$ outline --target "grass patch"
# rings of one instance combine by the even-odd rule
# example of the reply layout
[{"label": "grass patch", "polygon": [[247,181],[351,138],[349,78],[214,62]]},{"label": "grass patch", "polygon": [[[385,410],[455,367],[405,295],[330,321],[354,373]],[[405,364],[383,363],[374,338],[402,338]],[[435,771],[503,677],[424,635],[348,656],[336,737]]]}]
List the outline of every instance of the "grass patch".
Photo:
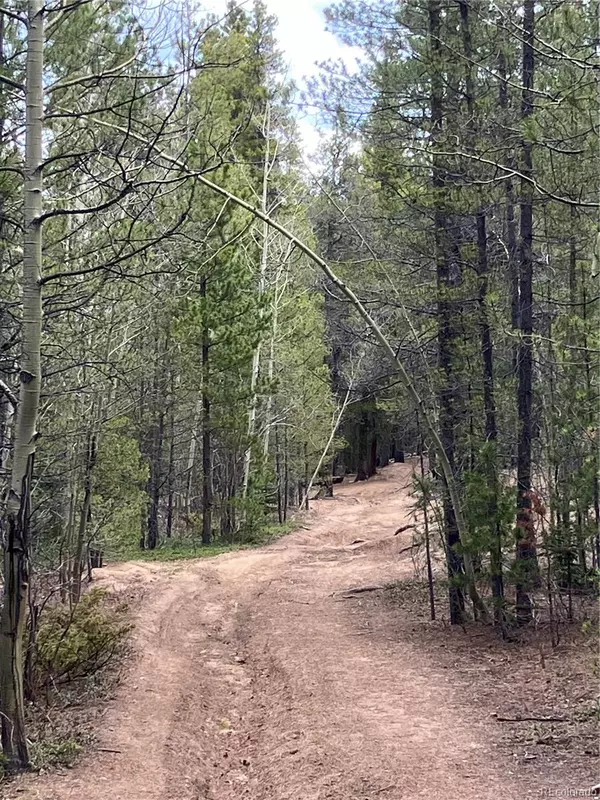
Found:
[{"label": "grass patch", "polygon": [[171,561],[213,557],[239,548],[234,545],[217,543],[209,545],[203,545],[197,541],[176,538],[162,542],[153,550],[142,550],[136,547],[132,547],[113,553],[108,553],[108,560],[113,561]]},{"label": "grass patch", "polygon": [[251,549],[269,544],[294,531],[299,524],[294,521],[289,521],[281,525],[275,524],[266,526],[259,532],[246,539],[240,535],[240,541],[226,542],[217,539],[209,545],[203,545],[199,539],[190,537],[174,537],[170,539],[163,539],[155,550],[142,550],[134,546],[112,552],[107,550],[106,559],[113,562],[132,561],[165,562],[213,557],[226,553],[246,549]]}]

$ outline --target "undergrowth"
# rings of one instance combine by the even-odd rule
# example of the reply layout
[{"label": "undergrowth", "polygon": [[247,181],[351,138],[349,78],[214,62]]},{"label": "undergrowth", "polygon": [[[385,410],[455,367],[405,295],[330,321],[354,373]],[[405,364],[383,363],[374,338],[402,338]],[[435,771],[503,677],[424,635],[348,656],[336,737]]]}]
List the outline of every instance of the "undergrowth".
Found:
[{"label": "undergrowth", "polygon": [[80,752],[94,741],[95,717],[102,714],[102,704],[112,693],[118,682],[118,670],[127,651],[132,624],[128,605],[104,589],[94,587],[84,594],[78,604],[48,603],[41,612],[30,667],[26,676],[26,687],[29,701],[26,708],[31,766],[34,771],[73,766]]},{"label": "undergrowth", "polygon": [[217,539],[209,545],[203,545],[199,538],[187,537],[174,537],[162,540],[154,550],[142,550],[135,546],[107,552],[106,556],[107,560],[120,562],[125,561],[172,561],[214,557],[224,553],[263,546],[293,531],[297,525],[293,520],[280,525],[276,524],[270,525],[238,542],[229,542]]},{"label": "undergrowth", "polygon": [[105,589],[91,588],[74,607],[62,603],[49,607],[42,615],[37,635],[32,683],[28,691],[36,697],[44,693],[49,703],[51,694],[64,684],[86,679],[108,666],[121,654],[131,626],[127,618],[127,605],[113,602]]},{"label": "undergrowth", "polygon": [[69,768],[73,767],[76,760],[85,746],[76,737],[70,736],[58,741],[48,740],[50,741],[42,740],[33,741],[30,748],[30,754],[32,769],[39,771],[43,770],[49,767],[65,767]]}]

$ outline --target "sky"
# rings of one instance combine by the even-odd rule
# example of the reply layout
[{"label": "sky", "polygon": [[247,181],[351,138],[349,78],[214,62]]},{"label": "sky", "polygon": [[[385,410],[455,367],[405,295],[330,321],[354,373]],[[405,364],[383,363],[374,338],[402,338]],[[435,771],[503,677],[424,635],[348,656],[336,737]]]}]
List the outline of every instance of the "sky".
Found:
[{"label": "sky", "polygon": [[[265,0],[268,10],[278,18],[279,24],[276,33],[280,48],[289,71],[289,76],[301,89],[306,79],[318,73],[317,62],[342,59],[351,71],[360,55],[360,50],[349,46],[340,41],[331,33],[327,31],[324,10],[328,3],[323,0]],[[299,130],[302,137],[305,152],[309,153],[314,151],[320,139],[311,118],[307,114],[299,116],[298,121]],[[203,0],[202,5],[205,9],[220,14],[226,7],[226,0]]]}]

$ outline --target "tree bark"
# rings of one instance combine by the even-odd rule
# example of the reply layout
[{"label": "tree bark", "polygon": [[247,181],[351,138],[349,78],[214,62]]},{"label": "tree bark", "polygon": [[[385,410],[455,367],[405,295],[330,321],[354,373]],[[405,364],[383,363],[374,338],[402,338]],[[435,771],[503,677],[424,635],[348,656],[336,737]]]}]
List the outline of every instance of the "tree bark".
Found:
[{"label": "tree bark", "polygon": [[[515,211],[516,202],[513,179],[509,176],[505,182],[506,209],[505,217],[508,258],[508,270],[510,289],[511,315],[511,326],[514,332],[519,329],[519,279],[517,233],[517,223]],[[498,69],[500,81],[499,88],[499,105],[503,112],[502,124],[508,129],[508,120],[506,116],[509,105],[509,84],[507,74],[506,56],[502,50],[504,40],[500,44],[500,51],[498,61]],[[514,158],[510,154],[506,166],[513,166]]]},{"label": "tree bark", "polygon": [[275,447],[275,458],[276,478],[277,498],[278,520],[280,526],[285,521],[284,508],[284,499],[282,495],[282,482],[283,482],[280,444],[279,427],[277,424],[274,431]]},{"label": "tree bark", "polygon": [[309,494],[328,453],[340,424],[349,401],[351,390],[351,384],[348,388],[344,399],[334,418],[329,437],[306,489],[303,501],[300,506],[308,508],[308,502]]},{"label": "tree bark", "polygon": [[283,461],[283,521],[285,522],[287,519],[289,503],[290,475],[289,470],[288,433],[287,426],[284,426]]},{"label": "tree bark", "polygon": [[[520,324],[520,335],[517,358],[517,376],[518,380],[517,397],[518,425],[516,549],[516,613],[518,623],[528,623],[532,617],[532,607],[530,592],[538,572],[531,497],[532,481],[532,442],[533,356],[533,190],[531,182],[533,174],[533,146],[525,129],[522,144],[522,168],[520,214],[519,320]],[[522,78],[523,82],[521,115],[524,126],[534,110],[534,44],[535,0],[524,0]]]},{"label": "tree bark", "polygon": [[418,441],[419,453],[420,475],[423,486],[423,512],[424,534],[426,557],[426,565],[428,581],[428,588],[430,611],[430,619],[434,622],[436,618],[435,597],[435,590],[431,554],[430,532],[429,525],[429,498],[425,490],[424,440],[423,434],[421,429],[419,412],[417,410],[416,415],[416,426]]},{"label": "tree bark", "polygon": [[273,397],[272,390],[274,377],[276,342],[278,333],[279,315],[279,305],[281,298],[280,281],[282,270],[287,263],[294,248],[290,245],[281,265],[276,274],[273,290],[272,317],[271,330],[267,371],[268,392],[265,404],[263,440],[263,456],[266,462],[269,454],[270,434],[272,425],[273,405]]},{"label": "tree bark", "polygon": [[28,0],[28,11],[26,74],[26,113],[23,258],[22,285],[23,309],[19,402],[15,428],[11,484],[3,523],[6,542],[4,553],[4,600],[0,620],[0,707],[3,755],[8,772],[20,771],[30,766],[24,720],[23,670],[23,640],[28,601],[29,565],[29,524],[31,481],[37,435],[36,431],[40,396],[41,372],[40,360],[42,313],[41,269],[42,265],[42,231],[41,226],[43,178],[42,173],[44,18],[43,0]]},{"label": "tree bark", "polygon": [[368,469],[368,477],[372,477],[376,475],[378,452],[378,442],[376,433],[373,433],[370,444],[369,458]]},{"label": "tree bark", "polygon": [[[439,421],[441,442],[453,476],[455,471],[455,430],[457,423],[457,401],[454,368],[455,341],[457,337],[456,322],[456,301],[451,297],[456,284],[451,268],[448,237],[448,222],[444,208],[444,197],[445,177],[440,157],[433,151],[432,183],[434,198],[434,231],[438,301],[438,356],[442,385],[439,392],[440,414]],[[449,586],[450,621],[453,625],[464,623],[465,605],[462,580],[464,572],[463,560],[457,549],[460,539],[454,508],[449,493],[445,490],[443,500],[443,513]],[[430,106],[432,143],[435,147],[442,133],[444,124],[440,29],[441,3],[437,0],[430,0],[428,8],[430,45],[432,58]]]},{"label": "tree bark", "polygon": [[164,413],[161,409],[153,424],[152,439],[152,448],[150,464],[150,473],[148,491],[149,498],[148,503],[147,549],[152,550],[157,547],[159,540],[159,511],[161,494],[162,474],[162,453],[164,438]]},{"label": "tree bark", "polygon": [[[207,322],[203,320],[201,357],[202,369],[202,478],[203,496],[202,519],[202,542],[205,546],[211,543],[212,537],[213,487],[212,480],[212,444],[210,388],[209,384],[210,374],[210,332]],[[207,298],[207,279],[204,275],[201,282],[201,298]]]},{"label": "tree bark", "polygon": [[24,713],[24,670],[25,662],[23,648],[25,636],[27,608],[29,597],[29,545],[31,501],[31,484],[34,460],[34,453],[30,454],[19,495],[20,505],[16,514],[8,516],[4,560],[4,602],[1,621],[2,645],[0,652],[0,705],[2,716],[2,749],[6,769],[10,774],[29,768],[29,760]]},{"label": "tree bark", "polygon": [[165,418],[165,399],[161,358],[168,350],[168,336],[163,350],[160,339],[160,331],[157,330],[155,341],[154,357],[155,365],[154,374],[152,380],[152,388],[150,406],[151,421],[148,439],[149,474],[147,486],[148,501],[148,511],[146,545],[147,549],[154,550],[159,542],[159,514],[163,476],[162,472]]},{"label": "tree bark", "polygon": [[189,517],[191,509],[191,496],[193,484],[194,470],[196,455],[196,447],[202,412],[202,396],[199,396],[196,402],[194,411],[193,420],[188,452],[188,457],[186,469],[186,490],[184,506],[186,517]]},{"label": "tree bark", "polygon": [[361,405],[361,412],[356,424],[356,482],[367,480],[376,473],[377,444],[375,422],[374,400],[369,397],[368,390],[364,390]]},{"label": "tree bark", "polygon": [[[484,212],[480,211],[477,215],[478,269],[480,285],[479,294],[479,313],[483,374],[483,392],[486,441],[496,446],[498,436],[494,384],[493,343],[487,305],[488,283],[488,268],[486,218]],[[504,586],[502,562],[502,532],[498,512],[499,484],[495,448],[485,466],[490,493],[488,511],[492,534],[490,553],[491,579],[495,621],[503,628],[504,624]]]},{"label": "tree bark", "polygon": [[171,373],[171,390],[169,416],[169,431],[168,429],[169,443],[168,472],[167,477],[167,509],[166,532],[166,537],[171,539],[173,528],[174,505],[175,493],[175,415],[173,393],[173,373]]},{"label": "tree bark", "polygon": [[[253,438],[255,434],[258,399],[256,389],[259,376],[262,345],[262,339],[259,339],[254,350],[251,370],[250,405],[248,413],[248,440],[244,456],[244,469],[242,489],[242,495],[245,500],[247,496],[250,476]],[[269,175],[271,167],[270,156],[270,107],[267,102],[264,127],[265,149],[262,173],[262,188],[260,202],[262,212],[266,217],[268,210],[268,197]],[[261,302],[264,295],[268,262],[269,230],[268,224],[262,220],[262,242],[258,281],[258,301]],[[263,315],[262,308],[258,311],[261,320]]]},{"label": "tree bark", "polygon": [[[87,526],[91,516],[92,504],[92,479],[96,458],[96,437],[94,432],[90,432],[87,443],[86,454],[86,461],[84,469],[84,494],[81,509],[73,562],[73,570],[71,586],[71,600],[74,605],[79,602],[81,594],[81,587],[84,564],[84,554]],[[96,408],[92,408],[93,415]]]}]

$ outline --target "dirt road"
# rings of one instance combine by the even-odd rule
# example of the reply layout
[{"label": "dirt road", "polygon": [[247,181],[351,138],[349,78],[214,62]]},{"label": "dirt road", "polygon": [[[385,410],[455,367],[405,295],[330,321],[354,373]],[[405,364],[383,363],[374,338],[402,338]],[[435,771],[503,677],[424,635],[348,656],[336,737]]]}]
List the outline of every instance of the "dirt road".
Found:
[{"label": "dirt road", "polygon": [[539,781],[498,754],[496,727],[488,712],[474,707],[463,687],[455,687],[448,672],[414,643],[373,635],[356,614],[358,600],[342,600],[336,591],[413,574],[409,554],[398,557],[398,550],[411,539],[392,536],[408,515],[410,466],[392,465],[367,484],[341,485],[335,499],[316,502],[308,526],[264,549],[238,552],[211,559],[175,564],[123,564],[108,568],[102,582],[119,588],[136,580],[149,589],[140,608],[135,637],[135,657],[104,718],[99,747],[71,771],[26,779],[15,796],[51,800],[351,800],[426,798],[430,800],[486,800],[539,797]]}]

